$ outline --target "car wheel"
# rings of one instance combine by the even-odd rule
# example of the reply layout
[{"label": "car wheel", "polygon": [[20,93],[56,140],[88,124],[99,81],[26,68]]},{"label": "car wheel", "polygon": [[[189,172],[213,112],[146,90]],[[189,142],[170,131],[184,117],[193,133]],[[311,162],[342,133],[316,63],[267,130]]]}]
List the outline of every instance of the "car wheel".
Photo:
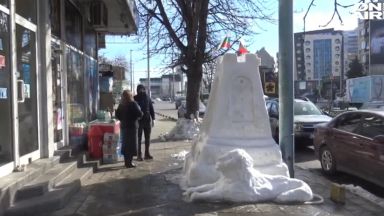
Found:
[{"label": "car wheel", "polygon": [[334,174],[336,171],[336,160],[328,146],[323,146],[320,150],[319,161],[320,159],[322,169],[325,174],[330,175]]}]

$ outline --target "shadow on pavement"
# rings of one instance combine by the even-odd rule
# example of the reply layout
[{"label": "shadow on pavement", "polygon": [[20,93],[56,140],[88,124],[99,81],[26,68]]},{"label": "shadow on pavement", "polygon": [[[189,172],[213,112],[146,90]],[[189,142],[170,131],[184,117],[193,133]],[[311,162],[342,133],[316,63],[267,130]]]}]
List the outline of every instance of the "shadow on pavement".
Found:
[{"label": "shadow on pavement", "polygon": [[212,212],[238,206],[238,204],[220,203],[221,204],[203,203],[189,203],[183,200],[182,191],[177,184],[167,180],[167,176],[174,177],[181,173],[181,168],[177,168],[154,174],[147,175],[140,177],[134,175],[138,170],[131,169],[123,170],[124,178],[95,184],[83,187],[83,190],[92,191],[92,199],[86,199],[82,206],[78,209],[77,214],[95,215],[107,215],[111,216],[124,215],[138,215],[142,216],[165,215],[176,215],[191,216],[197,214]]}]

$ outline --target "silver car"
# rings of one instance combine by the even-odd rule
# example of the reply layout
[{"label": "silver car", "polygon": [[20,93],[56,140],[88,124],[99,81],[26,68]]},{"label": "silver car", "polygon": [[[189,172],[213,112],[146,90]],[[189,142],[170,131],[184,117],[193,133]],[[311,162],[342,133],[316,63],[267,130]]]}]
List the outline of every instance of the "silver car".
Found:
[{"label": "silver car", "polygon": [[[314,131],[315,125],[321,123],[328,122],[332,119],[330,116],[323,114],[321,110],[316,107],[311,101],[307,100],[298,99],[294,99],[294,134],[296,140],[304,140],[309,142],[303,143],[307,145],[313,143]],[[272,133],[274,139],[278,142],[279,132],[279,102],[276,98],[275,100],[266,100],[266,106],[270,120],[271,129]]]}]

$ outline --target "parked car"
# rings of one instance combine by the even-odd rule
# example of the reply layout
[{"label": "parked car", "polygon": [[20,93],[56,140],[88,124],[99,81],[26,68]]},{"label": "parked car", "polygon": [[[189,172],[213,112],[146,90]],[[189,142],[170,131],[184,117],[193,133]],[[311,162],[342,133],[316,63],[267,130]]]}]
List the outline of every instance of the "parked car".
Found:
[{"label": "parked car", "polygon": [[186,97],[180,96],[182,97],[177,97],[175,100],[175,106],[177,110],[181,104],[183,100],[186,100]]},{"label": "parked car", "polygon": [[[178,109],[178,118],[183,118],[186,112],[186,100],[182,100],[181,103],[180,107]],[[202,118],[203,118],[206,111],[206,107],[201,100],[200,102],[199,100],[199,117]]]},{"label": "parked car", "polygon": [[315,153],[320,161],[323,172],[329,175],[333,174],[337,171],[344,171],[384,187],[384,111],[364,110],[357,110],[343,113],[337,116],[330,122],[318,125],[315,129],[314,140]]},{"label": "parked car", "polygon": [[[303,140],[308,142],[302,142],[302,144],[308,145],[312,143],[313,137],[314,128],[316,124],[327,122],[332,119],[330,116],[326,115],[317,107],[312,102],[308,100],[298,99],[294,99],[294,134],[296,140]],[[274,139],[278,142],[279,132],[279,103],[278,99],[274,99],[270,100],[266,100],[266,107],[268,112],[272,134]]]}]

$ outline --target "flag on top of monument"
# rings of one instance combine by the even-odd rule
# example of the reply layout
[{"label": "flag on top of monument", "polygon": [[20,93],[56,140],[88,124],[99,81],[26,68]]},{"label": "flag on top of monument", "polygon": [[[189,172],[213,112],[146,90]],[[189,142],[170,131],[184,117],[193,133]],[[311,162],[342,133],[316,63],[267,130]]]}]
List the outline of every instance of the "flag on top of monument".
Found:
[{"label": "flag on top of monument", "polygon": [[228,49],[230,48],[230,37],[226,36],[222,42],[220,44],[218,48],[219,49],[225,48]]},{"label": "flag on top of monument", "polygon": [[237,53],[239,54],[237,55],[242,55],[250,52],[245,48],[245,47],[242,42],[241,40],[239,43],[239,47]]}]

